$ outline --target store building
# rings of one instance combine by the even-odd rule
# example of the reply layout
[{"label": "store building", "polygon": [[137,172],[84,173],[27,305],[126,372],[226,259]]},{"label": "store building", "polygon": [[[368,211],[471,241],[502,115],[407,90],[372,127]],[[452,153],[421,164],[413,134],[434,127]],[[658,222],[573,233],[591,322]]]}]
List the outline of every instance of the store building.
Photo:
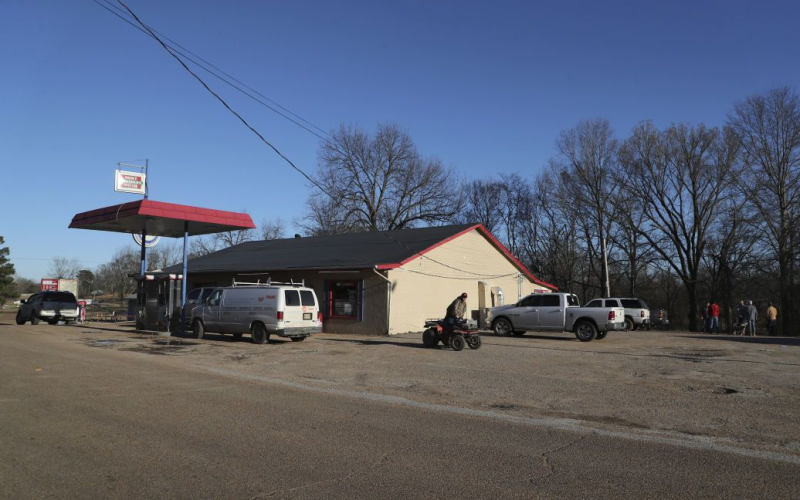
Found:
[{"label": "store building", "polygon": [[391,334],[422,330],[425,319],[443,317],[447,306],[459,294],[467,291],[470,316],[481,323],[487,308],[511,302],[537,290],[556,290],[553,286],[537,278],[527,269],[482,225],[469,224],[387,231],[248,242],[189,261],[189,289],[205,286],[230,286],[231,282],[300,281],[314,289],[323,309],[324,331],[332,333]]}]

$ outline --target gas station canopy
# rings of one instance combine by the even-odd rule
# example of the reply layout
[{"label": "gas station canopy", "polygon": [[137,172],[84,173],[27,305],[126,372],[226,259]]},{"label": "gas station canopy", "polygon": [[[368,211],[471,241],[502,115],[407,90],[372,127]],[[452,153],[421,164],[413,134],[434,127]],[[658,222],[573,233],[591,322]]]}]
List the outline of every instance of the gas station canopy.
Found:
[{"label": "gas station canopy", "polygon": [[141,234],[146,225],[147,235],[181,238],[187,233],[192,236],[255,228],[253,221],[248,214],[174,204],[149,200],[139,200],[76,214],[73,218],[69,228]]}]

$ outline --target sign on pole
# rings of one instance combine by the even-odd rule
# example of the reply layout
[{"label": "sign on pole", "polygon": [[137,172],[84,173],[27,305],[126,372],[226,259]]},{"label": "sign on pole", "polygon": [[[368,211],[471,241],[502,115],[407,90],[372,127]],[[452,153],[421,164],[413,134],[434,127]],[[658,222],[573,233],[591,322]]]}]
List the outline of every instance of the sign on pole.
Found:
[{"label": "sign on pole", "polygon": [[[156,235],[145,235],[145,242],[144,247],[151,248],[157,245],[161,237]],[[141,235],[136,233],[132,233],[133,238],[139,247],[142,245],[142,240]]]},{"label": "sign on pole", "polygon": [[59,287],[59,279],[41,279],[40,286],[40,291],[58,291]]},{"label": "sign on pole", "polygon": [[133,172],[120,170],[116,170],[115,177],[115,191],[145,195],[146,177],[144,173]]}]

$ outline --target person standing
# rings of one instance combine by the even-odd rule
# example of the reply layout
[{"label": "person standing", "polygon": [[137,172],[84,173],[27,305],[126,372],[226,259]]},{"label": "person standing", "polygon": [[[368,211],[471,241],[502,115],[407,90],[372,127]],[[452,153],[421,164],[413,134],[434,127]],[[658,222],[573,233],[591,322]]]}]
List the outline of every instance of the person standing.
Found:
[{"label": "person standing", "polygon": [[702,332],[710,332],[710,317],[711,311],[710,307],[711,303],[707,302],[705,305],[702,316],[703,326]]},{"label": "person standing", "polygon": [[769,305],[767,309],[766,314],[768,333],[771,337],[772,336],[776,335],[776,330],[777,316],[778,312],[777,309],[772,302],[769,302]]},{"label": "person standing", "polygon": [[753,305],[753,301],[749,299],[747,307],[747,316],[748,326],[750,333],[754,338],[756,335],[756,322],[758,318],[758,313],[757,308]]},{"label": "person standing", "polygon": [[719,333],[719,321],[720,309],[718,304],[713,300],[712,300],[709,306],[709,314],[710,320],[709,333]]}]

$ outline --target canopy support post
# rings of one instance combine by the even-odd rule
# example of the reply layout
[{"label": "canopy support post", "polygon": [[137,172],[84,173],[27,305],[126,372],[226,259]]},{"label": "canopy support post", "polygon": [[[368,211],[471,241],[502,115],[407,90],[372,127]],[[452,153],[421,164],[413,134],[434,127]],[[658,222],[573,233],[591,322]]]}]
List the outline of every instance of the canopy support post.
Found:
[{"label": "canopy support post", "polygon": [[181,286],[181,331],[185,332],[186,328],[185,321],[185,309],[187,290],[188,266],[188,247],[189,225],[189,221],[184,221],[183,253],[183,262]]},{"label": "canopy support post", "polygon": [[141,270],[140,274],[143,280],[147,271],[146,250],[146,234],[147,224],[148,223],[144,222],[141,237]]}]

